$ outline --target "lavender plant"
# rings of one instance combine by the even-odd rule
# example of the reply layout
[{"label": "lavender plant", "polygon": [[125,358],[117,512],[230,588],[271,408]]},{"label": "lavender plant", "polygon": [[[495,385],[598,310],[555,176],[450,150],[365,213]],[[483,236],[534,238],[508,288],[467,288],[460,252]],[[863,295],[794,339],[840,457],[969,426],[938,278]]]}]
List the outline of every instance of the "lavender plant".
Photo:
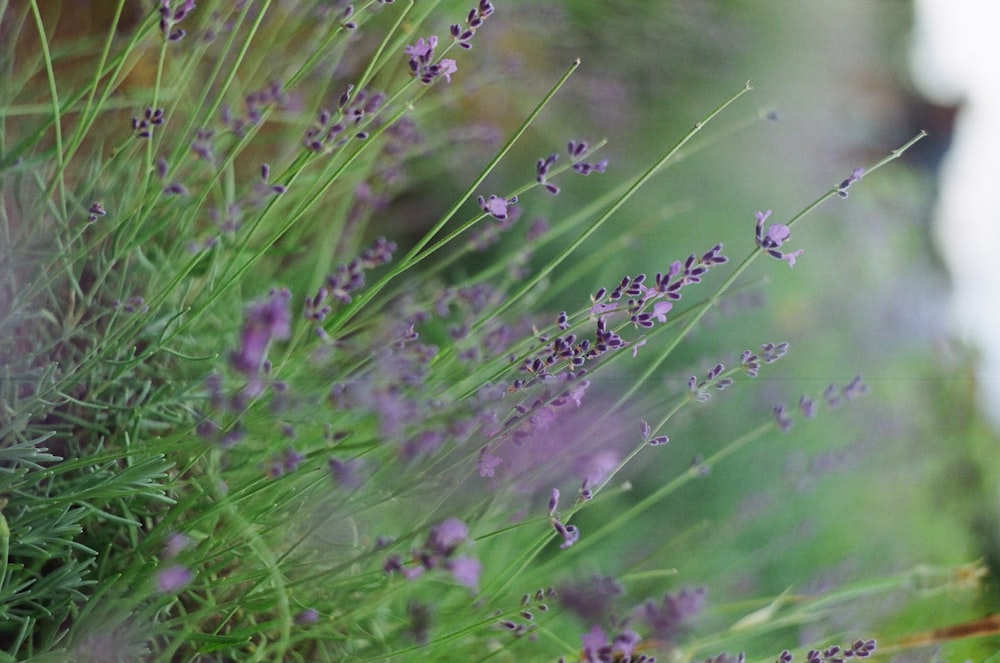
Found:
[{"label": "lavender plant", "polygon": [[[415,186],[432,187],[440,174],[426,172],[443,138],[425,133],[428,113],[462,99],[465,71],[477,71],[475,40],[501,10],[486,0],[472,6],[375,0],[362,3],[191,2],[119,3],[95,36],[64,35],[58,9],[33,1],[0,7],[4,35],[0,175],[3,187],[0,427],[0,646],[5,660],[80,661],[582,660],[586,661],[741,660],[739,637],[784,663],[793,660],[786,637],[801,660],[830,662],[871,656],[876,644],[864,633],[843,633],[845,646],[799,643],[787,628],[821,620],[830,608],[885,589],[877,583],[817,598],[766,598],[723,625],[726,608],[712,614],[705,588],[673,585],[670,555],[624,564],[641,518],[743,447],[865,393],[860,378],[761,412],[758,421],[721,446],[705,445],[695,459],[670,456],[682,412],[697,413],[720,391],[745,391],[791,348],[779,339],[748,339],[744,348],[725,348],[668,401],[646,395],[709,313],[745,284],[747,269],[763,260],[780,273],[817,248],[794,245],[791,230],[821,203],[840,197],[901,155],[920,135],[829,189],[785,222],[769,223],[771,212],[747,210],[744,245],[727,248],[711,239],[665,260],[659,273],[626,275],[593,291],[574,287],[572,309],[552,308],[553,279],[577,270],[593,236],[752,87],[740,87],[638,176],[599,154],[603,144],[563,135],[566,149],[521,165],[522,181],[500,183],[491,178],[581,64],[573,63],[482,168],[461,173],[463,193],[416,235],[401,197]],[[620,179],[589,206],[544,219],[532,209],[579,177]],[[630,473],[637,464],[663,468],[659,487],[633,497]]]}]

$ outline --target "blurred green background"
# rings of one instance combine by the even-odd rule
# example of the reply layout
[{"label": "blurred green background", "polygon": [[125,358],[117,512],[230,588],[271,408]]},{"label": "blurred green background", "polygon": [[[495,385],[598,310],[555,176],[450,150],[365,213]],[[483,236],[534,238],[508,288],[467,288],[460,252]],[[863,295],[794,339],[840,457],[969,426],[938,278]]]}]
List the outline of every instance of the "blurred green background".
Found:
[{"label": "blurred green background", "polygon": [[[686,424],[654,463],[631,475],[641,497],[684,469],[695,454],[709,454],[768,416],[769,408],[862,374],[870,389],[867,398],[750,446],[637,522],[636,532],[651,533],[645,559],[616,557],[636,547],[632,541],[606,546],[602,571],[662,565],[677,568],[676,586],[707,584],[712,604],[791,591],[811,595],[882,574],[982,560],[994,573],[999,567],[996,437],[974,411],[973,352],[950,339],[947,327],[948,278],[930,241],[937,165],[947,145],[951,109],[933,109],[918,98],[906,76],[913,6],[907,2],[625,1],[567,0],[556,6],[534,2],[502,3],[463,71],[505,70],[493,94],[464,97],[453,110],[465,112],[475,103],[476,118],[510,132],[574,57],[583,64],[503,169],[502,183],[527,181],[535,158],[560,150],[565,139],[608,139],[609,175],[563,180],[561,196],[525,207],[556,219],[622,180],[641,172],[708,112],[750,80],[755,90],[718,118],[691,146],[682,162],[667,169],[590,241],[584,254],[599,255],[568,288],[556,274],[550,292],[552,310],[579,308],[591,293],[627,274],[665,270],[669,262],[723,241],[729,255],[739,259],[753,247],[753,212],[772,208],[775,222],[789,218],[856,168],[873,163],[922,129],[932,133],[903,159],[856,185],[848,200],[831,199],[794,229],[791,249],[806,249],[794,269],[771,259],[756,264],[734,309],[702,326],[664,369],[661,386],[766,341],[789,341],[792,353],[753,383],[742,382],[685,418]],[[1000,609],[994,575],[968,590],[880,592],[833,615],[809,635],[834,638],[839,629],[889,638],[982,616]],[[900,660],[983,658],[1000,649],[1000,638],[988,638],[902,651]],[[579,522],[583,533],[600,526],[585,512]],[[736,613],[714,615],[721,625],[738,617]]]}]

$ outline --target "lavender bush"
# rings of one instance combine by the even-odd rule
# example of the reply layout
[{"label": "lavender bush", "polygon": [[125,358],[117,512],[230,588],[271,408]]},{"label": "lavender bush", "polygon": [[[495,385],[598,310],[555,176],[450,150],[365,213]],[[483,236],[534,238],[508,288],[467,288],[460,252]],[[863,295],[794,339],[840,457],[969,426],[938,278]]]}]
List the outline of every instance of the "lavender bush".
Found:
[{"label": "lavender bush", "polygon": [[[587,242],[687,147],[693,149],[713,122],[752,89],[743,85],[636,176],[564,125],[563,149],[514,166],[518,181],[496,177],[580,65],[573,62],[484,164],[460,172],[462,193],[423,227],[426,214],[403,203],[406,192],[442,184],[438,151],[450,138],[425,131],[429,114],[479,91],[462,80],[488,67],[475,59],[477,38],[503,7],[385,1],[308,3],[159,1],[141,11],[121,0],[94,35],[53,35],[59,12],[36,2],[0,4],[4,41],[0,346],[2,350],[0,644],[3,660],[74,661],[688,660],[743,661],[746,646],[775,661],[831,662],[871,656],[876,647],[868,632],[840,632],[838,642],[807,642],[805,626],[822,621],[831,609],[915,581],[913,573],[813,595],[762,597],[751,604],[713,606],[706,587],[677,584],[671,548],[650,547],[650,509],[669,508],[671,495],[749,445],[865,394],[860,377],[763,410],[731,439],[679,459],[670,441],[696,430],[681,414],[715,418],[715,394],[745,393],[792,348],[780,339],[747,339],[684,376],[684,388],[673,394],[653,389],[703,320],[747,285],[747,268],[761,262],[778,279],[820,247],[798,246],[792,231],[818,205],[845,197],[920,139],[919,135],[875,163],[831,176],[831,187],[788,219],[748,208],[743,244],[673,248],[657,273],[631,273],[590,290],[585,269],[601,254]],[[586,208],[537,212],[575,178],[615,178]],[[554,308],[550,293],[560,277],[579,281],[571,308]],[[632,491],[636,466],[661,468],[656,489]],[[942,571],[924,589],[950,587],[956,577]]]}]

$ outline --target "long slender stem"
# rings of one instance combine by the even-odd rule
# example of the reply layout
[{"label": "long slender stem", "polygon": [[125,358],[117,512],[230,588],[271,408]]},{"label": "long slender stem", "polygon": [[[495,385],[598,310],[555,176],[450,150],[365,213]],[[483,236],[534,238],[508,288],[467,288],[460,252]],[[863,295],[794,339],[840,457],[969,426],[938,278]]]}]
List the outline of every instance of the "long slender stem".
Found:
[{"label": "long slender stem", "polygon": [[65,165],[64,161],[63,140],[61,122],[62,113],[50,49],[42,17],[36,0],[31,0],[31,6],[32,12],[38,32],[40,45],[42,50],[50,96],[54,132],[57,169],[55,177],[59,194],[59,202],[62,219],[67,217],[65,181],[63,176]]}]

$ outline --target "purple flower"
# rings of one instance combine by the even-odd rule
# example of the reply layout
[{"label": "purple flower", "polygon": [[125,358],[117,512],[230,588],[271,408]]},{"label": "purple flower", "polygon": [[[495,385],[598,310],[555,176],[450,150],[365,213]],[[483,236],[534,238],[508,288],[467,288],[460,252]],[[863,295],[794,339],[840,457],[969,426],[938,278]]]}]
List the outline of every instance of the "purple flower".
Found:
[{"label": "purple flower", "polygon": [[136,137],[145,139],[151,137],[154,126],[159,126],[163,124],[165,120],[164,110],[160,108],[147,107],[142,118],[136,117],[132,117],[132,128]]},{"label": "purple flower", "polygon": [[691,620],[703,610],[706,600],[706,591],[704,587],[692,589],[685,588],[675,593],[667,593],[661,603],[649,600],[637,609],[638,615],[647,622],[656,638],[668,643],[676,643],[678,637],[687,626]]},{"label": "purple flower", "polygon": [[480,452],[477,463],[477,467],[480,477],[493,477],[495,472],[495,468],[502,462],[501,458],[492,454],[488,448],[484,446]]},{"label": "purple flower", "polygon": [[784,242],[790,239],[790,229],[784,224],[771,224],[765,233],[763,229],[763,224],[772,212],[769,210],[765,212],[756,211],[755,216],[757,220],[755,233],[755,237],[758,247],[772,257],[788,262],[789,266],[794,266],[797,257],[803,253],[802,249],[789,253],[785,253],[778,250]]},{"label": "purple flower", "polygon": [[667,314],[673,307],[673,303],[666,301],[658,301],[653,305],[652,317],[662,323],[667,322]]},{"label": "purple flower", "polygon": [[438,42],[437,37],[432,35],[426,39],[422,37],[418,39],[416,43],[405,47],[404,51],[409,57],[408,65],[412,76],[417,78],[426,85],[431,85],[438,77],[444,77],[450,83],[450,75],[457,71],[457,65],[453,59],[443,59],[438,62],[433,62],[434,51]]},{"label": "purple flower", "polygon": [[185,36],[186,32],[182,29],[173,27],[180,22],[195,8],[195,2],[192,0],[186,0],[175,10],[171,12],[170,5],[170,0],[160,0],[160,20],[159,25],[162,33],[171,41],[180,41]]},{"label": "purple flower", "polygon": [[432,528],[430,532],[425,546],[428,550],[445,557],[449,556],[456,548],[468,538],[468,528],[461,520],[451,517]]},{"label": "purple flower", "polygon": [[581,636],[581,641],[583,657],[582,661],[598,663],[601,661],[611,661],[611,656],[610,645],[606,633],[599,626],[595,625],[588,632]]},{"label": "purple flower", "polygon": [[432,56],[438,42],[436,35],[426,39],[422,37],[418,39],[416,43],[410,46],[404,47],[404,52],[413,59],[422,60],[429,60]]},{"label": "purple flower", "polygon": [[174,531],[168,538],[163,553],[165,558],[171,558],[175,557],[184,550],[188,548],[193,542],[188,536]]},{"label": "purple flower", "polygon": [[290,293],[286,288],[272,290],[267,299],[253,303],[247,308],[244,325],[241,334],[239,348],[231,354],[230,361],[234,369],[246,375],[255,376],[259,373],[263,366],[267,347],[271,340],[284,340],[289,338],[291,317],[289,307]]},{"label": "purple flower", "polygon": [[854,169],[849,177],[840,183],[837,188],[837,194],[842,198],[848,198],[848,188],[854,183],[860,180],[863,176],[865,172],[864,168],[860,167]]},{"label": "purple flower", "polygon": [[159,592],[164,593],[172,593],[179,590],[192,581],[193,575],[192,571],[185,567],[177,565],[173,565],[161,570],[156,574],[156,585]]},{"label": "purple flower", "polygon": [[98,218],[106,215],[107,211],[106,210],[101,202],[94,202],[90,207],[88,211],[88,221],[92,223],[97,221]]},{"label": "purple flower", "polygon": [[317,610],[310,608],[302,611],[297,614],[294,619],[295,623],[299,625],[303,625],[312,624],[318,622],[320,616]]},{"label": "purple flower", "polygon": [[449,561],[447,565],[447,570],[451,573],[455,580],[464,586],[474,589],[478,587],[482,566],[478,559],[467,556],[461,556]]},{"label": "purple flower", "polygon": [[513,196],[508,199],[494,195],[490,195],[488,199],[480,195],[477,200],[479,205],[483,211],[498,220],[504,220],[508,217],[509,209],[509,205],[517,202],[517,197]]},{"label": "purple flower", "polygon": [[616,603],[619,597],[624,594],[624,588],[618,580],[611,576],[603,576],[595,574],[585,582],[559,588],[559,601],[563,606],[586,622],[594,623],[603,621],[616,610]]},{"label": "purple flower", "polygon": [[457,64],[454,59],[447,58],[440,60],[438,64],[439,68],[437,75],[445,77],[446,82],[451,83],[451,74],[457,73]]},{"label": "purple flower", "polygon": [[477,6],[470,11],[466,20],[466,27],[463,28],[460,24],[454,24],[450,26],[450,33],[453,39],[464,49],[472,49],[471,40],[477,29],[481,27],[485,21],[494,11],[494,7],[491,0],[480,0]]},{"label": "purple flower", "polygon": [[548,513],[549,517],[554,516],[558,508],[558,504],[560,496],[560,492],[556,487],[551,490],[550,498],[548,504]]},{"label": "purple flower", "polygon": [[773,411],[774,421],[782,432],[787,432],[792,428],[793,422],[787,413],[784,405],[779,404],[779,405],[774,406]]},{"label": "purple flower", "polygon": [[362,462],[359,458],[346,461],[341,461],[335,457],[331,457],[328,462],[330,473],[335,484],[339,485],[351,490],[355,489],[361,486],[363,479],[360,473],[362,466]]},{"label": "purple flower", "polygon": [[566,549],[572,546],[579,540],[580,532],[578,528],[574,525],[565,525],[558,519],[552,517],[551,522],[553,527],[563,538],[563,542],[560,546],[560,549]]}]

